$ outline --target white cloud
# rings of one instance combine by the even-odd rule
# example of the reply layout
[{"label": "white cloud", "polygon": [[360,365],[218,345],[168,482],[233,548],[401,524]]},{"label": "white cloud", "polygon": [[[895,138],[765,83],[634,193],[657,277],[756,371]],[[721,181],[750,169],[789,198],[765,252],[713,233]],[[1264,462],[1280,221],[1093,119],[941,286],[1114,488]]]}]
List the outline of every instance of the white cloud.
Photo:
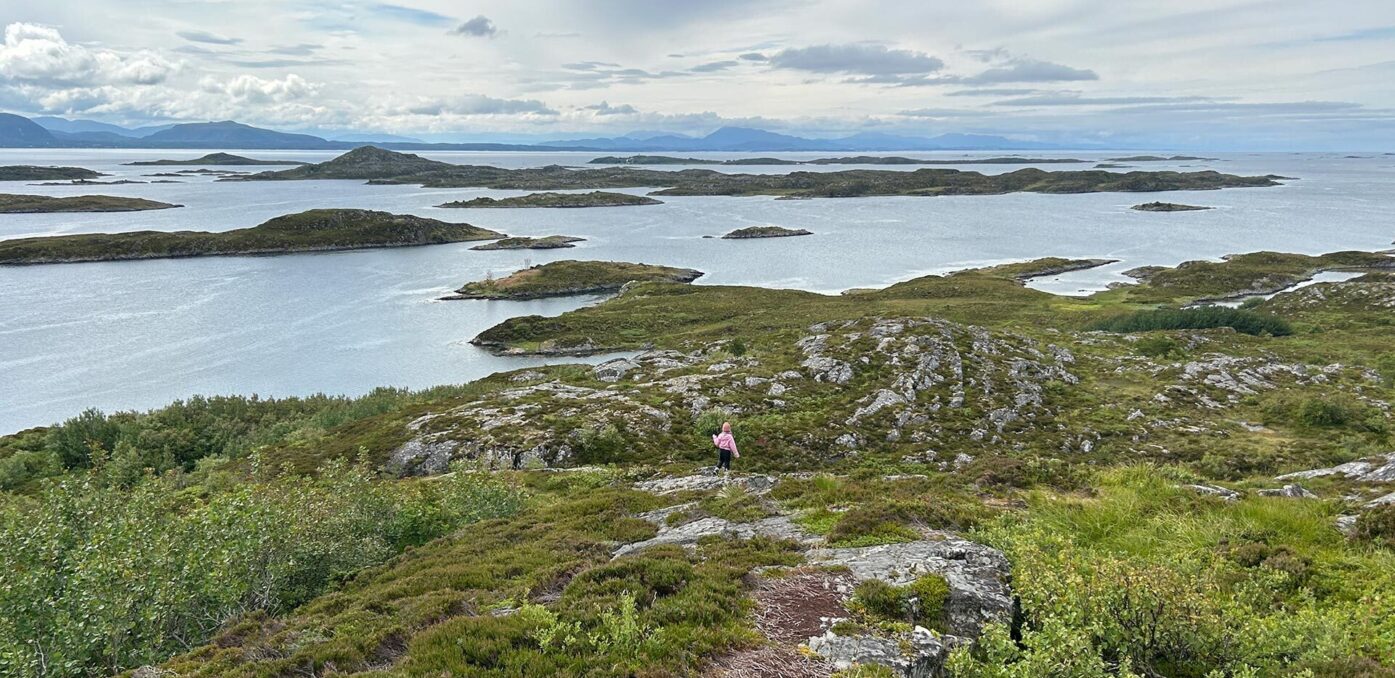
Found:
[{"label": "white cloud", "polygon": [[892,75],[925,74],[940,70],[944,65],[944,61],[922,52],[906,49],[895,49],[873,44],[826,44],[808,47],[784,49],[768,56],[768,60],[772,67],[822,73],[840,73],[887,76]]},{"label": "white cloud", "polygon": [[239,101],[258,103],[282,103],[311,96],[318,90],[318,86],[309,83],[299,75],[291,74],[279,79],[266,79],[246,74],[242,74],[226,81],[220,81],[210,77],[203,78],[199,83],[204,92],[225,95]]},{"label": "white cloud", "polygon": [[5,28],[4,43],[0,47],[0,76],[15,83],[53,88],[115,84],[152,85],[165,81],[179,66],[153,52],[143,50],[125,53],[68,43],[55,28],[27,23],[12,23]]}]

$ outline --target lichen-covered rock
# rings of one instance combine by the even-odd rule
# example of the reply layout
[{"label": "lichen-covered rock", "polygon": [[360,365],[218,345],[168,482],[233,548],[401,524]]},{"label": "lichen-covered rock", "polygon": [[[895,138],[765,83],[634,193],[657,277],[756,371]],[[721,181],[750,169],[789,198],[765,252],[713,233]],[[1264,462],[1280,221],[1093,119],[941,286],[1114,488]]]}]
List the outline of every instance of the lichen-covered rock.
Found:
[{"label": "lichen-covered rock", "polygon": [[744,539],[760,536],[797,541],[806,544],[816,543],[820,538],[807,532],[789,520],[788,516],[775,516],[747,523],[737,523],[715,517],[707,517],[673,527],[661,524],[658,534],[649,540],[623,545],[614,551],[615,558],[655,546],[671,544],[689,546],[706,537],[715,536]]},{"label": "lichen-covered rock", "polygon": [[605,382],[615,382],[624,378],[626,374],[640,367],[635,361],[624,358],[620,358],[602,363],[593,368],[593,373],[598,380]]},{"label": "lichen-covered rock", "polygon": [[1200,494],[1206,495],[1215,496],[1227,501],[1235,501],[1240,498],[1240,494],[1236,491],[1221,487],[1212,485],[1198,484],[1186,484],[1181,487],[1192,490]]},{"label": "lichen-covered rock", "polygon": [[665,495],[683,491],[711,491],[730,486],[738,487],[754,494],[765,494],[777,483],[776,477],[765,475],[755,475],[725,476],[713,474],[699,474],[687,476],[658,478],[635,483],[635,489],[660,495]]},{"label": "lichen-covered rock", "polygon": [[937,636],[923,627],[916,627],[910,632],[890,636],[870,635],[841,636],[831,630],[810,639],[807,644],[810,650],[832,663],[839,670],[846,670],[858,664],[874,664],[884,666],[907,678],[933,678],[941,675],[944,664],[951,650],[966,641],[954,636]]},{"label": "lichen-covered rock", "polygon": [[1265,496],[1310,499],[1318,498],[1317,495],[1297,484],[1286,484],[1282,488],[1262,489],[1258,491],[1258,495]]},{"label": "lichen-covered rock", "polygon": [[1009,587],[1010,567],[1005,555],[999,550],[947,534],[938,534],[939,539],[857,548],[814,549],[806,554],[807,561],[814,564],[845,567],[859,580],[876,579],[895,585],[909,584],[921,575],[934,574],[944,577],[950,586],[950,594],[946,606],[946,625],[951,634],[975,639],[986,622],[1010,623],[1013,617],[1014,604]]}]

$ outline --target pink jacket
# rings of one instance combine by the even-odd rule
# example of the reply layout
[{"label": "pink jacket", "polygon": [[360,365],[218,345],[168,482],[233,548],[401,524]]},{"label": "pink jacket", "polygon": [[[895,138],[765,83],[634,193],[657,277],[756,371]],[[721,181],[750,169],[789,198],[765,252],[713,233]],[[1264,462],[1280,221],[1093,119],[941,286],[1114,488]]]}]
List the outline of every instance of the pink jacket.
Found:
[{"label": "pink jacket", "polygon": [[721,449],[731,451],[735,457],[740,455],[733,435],[729,431],[711,436],[715,446]]}]

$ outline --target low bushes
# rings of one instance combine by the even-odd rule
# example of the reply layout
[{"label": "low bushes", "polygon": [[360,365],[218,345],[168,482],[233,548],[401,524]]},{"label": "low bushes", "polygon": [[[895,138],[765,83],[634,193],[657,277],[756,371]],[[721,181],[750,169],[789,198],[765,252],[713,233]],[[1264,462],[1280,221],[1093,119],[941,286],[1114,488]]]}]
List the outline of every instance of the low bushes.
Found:
[{"label": "low bushes", "polygon": [[1245,334],[1256,335],[1286,336],[1294,333],[1290,324],[1284,319],[1247,310],[1215,306],[1204,306],[1195,308],[1163,309],[1138,311],[1101,320],[1090,325],[1088,329],[1120,333],[1129,333],[1166,330],[1230,328]]}]

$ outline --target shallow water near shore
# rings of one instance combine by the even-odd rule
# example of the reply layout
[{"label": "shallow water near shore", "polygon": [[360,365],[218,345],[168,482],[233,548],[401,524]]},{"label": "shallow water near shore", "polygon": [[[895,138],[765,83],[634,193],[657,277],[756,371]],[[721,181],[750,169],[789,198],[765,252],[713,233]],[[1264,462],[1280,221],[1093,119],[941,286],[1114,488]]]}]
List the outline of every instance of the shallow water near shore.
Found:
[{"label": "shallow water near shore", "polygon": [[[765,197],[674,197],[657,206],[575,209],[441,209],[434,206],[450,200],[518,195],[520,191],[374,186],[355,181],[223,182],[191,175],[180,183],[97,186],[34,186],[0,181],[0,192],[57,195],[102,194],[141,197],[186,205],[178,209],[136,213],[0,215],[0,238],[136,230],[230,230],[313,207],[361,207],[465,222],[513,235],[573,235],[588,239],[572,250],[474,252],[469,244],[271,257],[235,257],[0,268],[0,433],[63,419],[89,407],[141,410],[194,394],[304,395],[317,392],[360,394],[376,386],[422,387],[459,382],[553,360],[495,357],[466,343],[479,332],[509,317],[526,314],[555,315],[598,300],[582,298],[522,302],[434,301],[467,281],[559,259],[609,259],[689,267],[708,272],[697,284],[746,284],[834,293],[853,287],[875,287],[921,275],[1045,256],[1111,258],[1120,263],[1033,281],[1033,288],[1077,295],[1125,280],[1123,270],[1260,249],[1318,254],[1341,249],[1384,250],[1395,236],[1395,157],[1376,154],[1221,154],[1215,162],[1134,163],[1134,170],[1208,169],[1237,174],[1277,174],[1299,178],[1280,187],[1189,192],[912,198],[902,197],[783,201]],[[76,165],[114,174],[101,180],[151,180],[146,175],[185,167],[128,167],[130,160],[197,157],[207,150],[4,150],[0,164]],[[448,162],[516,167],[584,163],[596,153],[446,153],[422,154]],[[740,241],[702,238],[758,224],[810,229],[814,236]],[[1152,199],[1216,207],[1202,212],[1148,213],[1127,209]],[[247,151],[243,155],[318,162],[337,152]],[[717,167],[730,172],[831,171],[847,166]],[[1097,158],[1135,153],[1041,152],[1031,156]],[[1004,155],[986,152],[886,154],[947,158]],[[1011,165],[963,165],[963,169],[997,173],[1020,168]],[[1089,169],[1092,164],[1042,165],[1047,170]],[[773,154],[810,159],[828,154]],[[720,159],[738,154],[692,154]]]}]

